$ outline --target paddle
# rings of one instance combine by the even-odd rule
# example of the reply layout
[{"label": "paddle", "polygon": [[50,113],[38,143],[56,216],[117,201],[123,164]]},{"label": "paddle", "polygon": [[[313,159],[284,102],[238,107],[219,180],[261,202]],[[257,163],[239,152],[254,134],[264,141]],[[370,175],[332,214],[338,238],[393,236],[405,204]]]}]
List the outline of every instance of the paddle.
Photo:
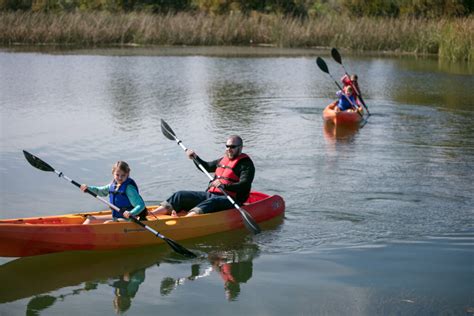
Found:
[{"label": "paddle", "polygon": [[[57,174],[60,178],[63,178],[79,188],[81,185],[77,182],[71,179],[66,176],[61,172],[56,170],[48,164],[39,158],[24,150],[23,151],[24,155],[27,161],[34,167],[40,170],[49,172],[53,172]],[[135,223],[141,226],[163,240],[175,251],[185,256],[192,257],[196,257],[196,255],[174,241],[164,236],[150,227],[146,225],[133,216],[130,216],[130,219]],[[121,212],[121,210],[117,207],[88,189],[85,191],[96,198],[116,211]]]},{"label": "paddle", "polygon": [[[340,64],[343,68],[344,70],[346,75],[349,76],[349,75],[342,62],[342,60],[341,56],[336,48],[332,48],[331,53],[332,56],[334,60]],[[353,87],[362,104],[367,112],[369,116],[371,115],[360,93],[355,85],[353,85]]]},{"label": "paddle", "polygon": [[[243,209],[219,186],[219,189],[233,205],[240,213],[241,216],[245,225],[252,233],[257,234],[261,232],[260,228],[253,218],[252,218],[250,214]],[[182,142],[182,141],[178,139],[173,131],[169,125],[161,118],[161,130],[165,137],[176,142],[185,152],[187,149]],[[193,158],[194,161],[203,172],[207,175],[210,180],[215,180],[204,167],[198,162],[196,158]]]},{"label": "paddle", "polygon": [[358,111],[356,106],[351,100],[344,92],[342,88],[339,83],[338,83],[330,73],[326,63],[325,62],[321,57],[317,57],[316,62],[318,66],[321,70],[329,75],[333,80],[338,87],[349,102],[351,105],[361,117],[362,119],[363,117],[363,115]]}]

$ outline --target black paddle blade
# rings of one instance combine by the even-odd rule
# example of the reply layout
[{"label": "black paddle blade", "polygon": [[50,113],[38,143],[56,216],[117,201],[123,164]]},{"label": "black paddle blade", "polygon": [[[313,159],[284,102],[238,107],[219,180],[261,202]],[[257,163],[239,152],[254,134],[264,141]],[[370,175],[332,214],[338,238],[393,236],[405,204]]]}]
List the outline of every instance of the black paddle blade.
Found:
[{"label": "black paddle blade", "polygon": [[327,65],[324,60],[320,57],[317,57],[316,62],[319,68],[324,72],[329,74],[329,71]]},{"label": "black paddle blade", "polygon": [[164,136],[169,139],[172,140],[176,140],[176,136],[175,134],[169,125],[162,119],[161,120],[161,130]]},{"label": "black paddle blade", "polygon": [[336,48],[332,48],[331,53],[332,56],[334,60],[340,64],[342,64],[342,60],[341,56]]},{"label": "black paddle blade", "polygon": [[261,232],[261,230],[257,223],[255,221],[248,213],[243,210],[240,210],[241,214],[243,218],[244,223],[247,229],[251,231],[253,234],[257,234]]},{"label": "black paddle blade", "polygon": [[175,251],[187,257],[194,258],[198,257],[193,253],[187,249],[180,245],[174,241],[166,237],[164,237],[163,240],[168,243],[169,246]]},{"label": "black paddle blade", "polygon": [[24,150],[23,151],[24,155],[27,161],[34,167],[43,171],[53,172],[56,170],[55,169],[45,162],[39,158]]}]

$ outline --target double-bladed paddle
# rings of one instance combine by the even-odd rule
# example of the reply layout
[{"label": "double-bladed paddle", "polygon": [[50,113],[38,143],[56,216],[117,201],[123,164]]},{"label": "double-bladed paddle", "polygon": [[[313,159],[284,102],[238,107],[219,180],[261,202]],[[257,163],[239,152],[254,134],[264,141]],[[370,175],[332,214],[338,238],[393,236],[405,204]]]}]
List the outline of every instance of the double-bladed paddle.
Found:
[{"label": "double-bladed paddle", "polygon": [[342,88],[338,82],[334,78],[329,71],[329,70],[326,63],[321,57],[317,57],[316,62],[318,66],[322,71],[326,73],[330,76],[341,91],[343,95],[344,95],[351,105],[362,118],[363,118],[363,116],[358,110],[357,112],[357,107],[351,100],[344,92]]},{"label": "double-bladed paddle", "polygon": [[[240,213],[241,216],[245,225],[252,233],[256,234],[260,233],[261,229],[249,213],[242,208],[224,191],[222,187],[219,187],[219,189],[233,205]],[[174,132],[168,124],[161,118],[161,130],[165,137],[171,140],[176,141],[179,146],[186,152],[187,149],[182,142],[182,141],[178,139]],[[193,158],[194,161],[203,172],[207,175],[210,180],[215,180],[204,167],[198,162],[196,158]]]},{"label": "double-bladed paddle", "polygon": [[[63,178],[79,188],[81,185],[77,182],[71,179],[65,175],[61,172],[56,170],[51,166],[47,163],[39,158],[24,150],[23,151],[24,155],[27,161],[34,167],[40,170],[49,172],[53,172],[57,174],[60,178]],[[176,252],[188,257],[196,257],[196,255],[173,240],[164,236],[160,233],[156,231],[152,228],[146,225],[140,221],[135,217],[131,215],[130,218],[133,222],[141,226],[163,240]],[[85,191],[96,198],[116,211],[121,212],[119,208],[108,201],[99,196],[95,193],[88,189]]]},{"label": "double-bladed paddle", "polygon": [[[342,62],[342,60],[341,56],[336,48],[332,48],[331,53],[332,56],[334,60],[340,64],[343,68],[346,75],[349,76],[349,75],[347,71]],[[357,87],[353,86],[355,89],[355,91],[361,102],[367,112],[369,116],[371,115],[366,105],[364,100],[363,100],[362,96],[358,90]]]}]

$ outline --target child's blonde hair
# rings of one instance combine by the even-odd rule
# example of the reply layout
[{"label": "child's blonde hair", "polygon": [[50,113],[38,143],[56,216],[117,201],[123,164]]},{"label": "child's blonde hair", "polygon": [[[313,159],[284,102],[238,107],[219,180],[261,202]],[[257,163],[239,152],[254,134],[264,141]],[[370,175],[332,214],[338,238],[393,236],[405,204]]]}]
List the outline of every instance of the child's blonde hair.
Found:
[{"label": "child's blonde hair", "polygon": [[130,168],[128,164],[126,162],[122,161],[118,161],[113,165],[112,170],[112,174],[118,169],[128,174],[129,172],[130,174]]}]

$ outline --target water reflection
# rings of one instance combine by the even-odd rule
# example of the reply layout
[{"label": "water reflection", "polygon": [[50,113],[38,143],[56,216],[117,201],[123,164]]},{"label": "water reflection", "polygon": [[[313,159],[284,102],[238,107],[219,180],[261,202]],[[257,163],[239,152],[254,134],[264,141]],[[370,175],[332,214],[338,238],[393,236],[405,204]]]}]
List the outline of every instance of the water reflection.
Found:
[{"label": "water reflection", "polygon": [[208,263],[202,264],[195,264],[191,266],[191,273],[189,276],[177,278],[166,277],[161,281],[160,292],[161,296],[169,296],[175,288],[188,282],[211,276],[213,272],[218,274],[224,285],[224,290],[226,298],[230,301],[237,300],[241,290],[240,284],[249,281],[252,276],[253,270],[252,260],[259,255],[259,249],[255,244],[250,247],[246,247],[245,249],[228,251],[223,252],[219,251],[211,252],[208,256]]},{"label": "water reflection", "polygon": [[[127,250],[94,252],[90,251],[65,252],[17,259],[0,266],[0,280],[9,287],[0,286],[0,304],[25,299],[30,299],[26,307],[28,315],[39,315],[59,302],[64,302],[67,297],[78,297],[87,292],[100,290],[98,295],[103,295],[103,289],[110,286],[114,289],[110,301],[116,314],[126,313],[131,307],[135,298],[140,297],[139,290],[140,286],[146,283],[146,270],[159,267],[163,264],[178,265],[158,280],[151,278],[150,284],[160,284],[160,293],[162,297],[170,296],[176,288],[190,282],[198,282],[202,278],[222,280],[225,296],[229,301],[237,300],[242,290],[241,286],[249,281],[253,274],[253,260],[259,256],[260,252],[259,246],[253,242],[245,229],[238,230],[195,239],[194,243],[198,249],[206,250],[207,257],[191,262],[183,259],[165,247],[155,246]],[[261,225],[264,230],[262,238],[272,238],[272,229],[280,225],[283,219],[279,218]],[[185,268],[188,263],[190,268],[189,276],[175,276],[176,272]],[[68,287],[75,287],[60,295],[54,292]]]},{"label": "water reflection", "polygon": [[145,281],[145,269],[144,268],[131,272],[127,272],[120,276],[118,279],[114,280],[112,278],[112,284],[110,285],[114,287],[114,292],[115,296],[113,300],[115,312],[118,314],[125,312],[130,308],[132,300],[135,296],[138,291],[140,284]]},{"label": "water reflection", "polygon": [[328,144],[345,143],[350,143],[354,141],[354,138],[360,128],[359,124],[343,125],[336,125],[329,121],[325,121],[323,125],[323,134],[325,139]]},{"label": "water reflection", "polygon": [[401,103],[418,104],[430,106],[434,105],[451,110],[459,110],[468,108],[472,108],[472,104],[465,101],[472,96],[472,68],[466,67],[459,63],[453,64],[448,64],[432,59],[425,59],[403,58],[398,61],[396,66],[404,70],[392,75],[392,82],[384,88],[395,100]]},{"label": "water reflection", "polygon": [[93,282],[86,282],[81,288],[75,289],[68,293],[56,296],[48,295],[38,295],[31,298],[27,304],[26,309],[26,315],[33,316],[40,315],[42,311],[43,311],[54,305],[58,299],[62,302],[68,296],[77,295],[84,291],[96,290],[99,283]]},{"label": "water reflection", "polygon": [[[88,251],[68,252],[21,258],[8,262],[0,267],[0,278],[8,287],[0,287],[0,304],[25,298],[32,297],[32,310],[39,310],[38,306],[46,308],[47,302],[51,302],[51,299],[41,299],[41,294],[59,289],[84,283],[79,289],[73,291],[71,295],[97,289],[97,280],[109,279],[110,285],[115,288],[116,296],[125,296],[132,299],[138,289],[138,285],[144,281],[144,273],[145,269],[159,263],[168,252],[166,248],[158,247],[146,247],[123,251],[90,252]],[[41,306],[41,302],[46,303]]]}]

